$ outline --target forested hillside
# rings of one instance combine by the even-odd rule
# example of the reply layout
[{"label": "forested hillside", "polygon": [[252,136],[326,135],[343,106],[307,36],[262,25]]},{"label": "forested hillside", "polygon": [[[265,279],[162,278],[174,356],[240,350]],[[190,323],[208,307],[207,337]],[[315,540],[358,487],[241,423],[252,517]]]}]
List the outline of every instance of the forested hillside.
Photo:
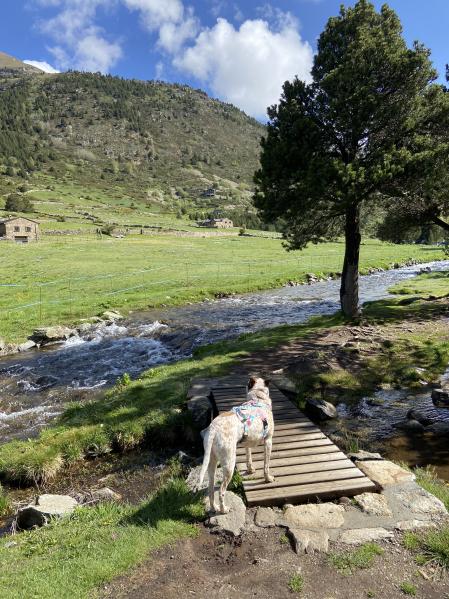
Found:
[{"label": "forested hillside", "polygon": [[[0,169],[5,175],[0,191],[4,194],[14,191],[22,178],[29,179],[40,173],[59,182],[65,181],[91,189],[121,188],[127,196],[150,207],[183,213],[206,212],[218,208],[228,212],[247,210],[250,205],[253,184],[252,178],[258,164],[260,138],[264,132],[263,126],[233,106],[210,98],[203,92],[186,86],[155,81],[146,82],[88,73],[71,72],[55,75],[48,75],[32,69],[14,67],[14,62],[0,61]],[[213,187],[212,195],[204,192]]]}]

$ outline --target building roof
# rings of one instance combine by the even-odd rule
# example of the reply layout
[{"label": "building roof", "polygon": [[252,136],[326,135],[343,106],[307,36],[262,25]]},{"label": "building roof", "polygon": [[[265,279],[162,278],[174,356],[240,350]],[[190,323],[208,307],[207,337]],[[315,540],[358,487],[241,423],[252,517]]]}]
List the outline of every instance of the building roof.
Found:
[{"label": "building roof", "polygon": [[39,224],[39,222],[28,218],[29,217],[15,216],[9,216],[9,217],[1,219],[0,218],[0,223],[4,223],[9,222],[20,219],[35,223],[35,224]]}]

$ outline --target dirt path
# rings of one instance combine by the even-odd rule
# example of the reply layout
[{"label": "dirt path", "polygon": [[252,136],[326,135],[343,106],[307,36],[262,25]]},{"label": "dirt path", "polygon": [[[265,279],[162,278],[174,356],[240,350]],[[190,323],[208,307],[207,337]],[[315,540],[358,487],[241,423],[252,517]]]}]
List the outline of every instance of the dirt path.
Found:
[{"label": "dirt path", "polygon": [[376,356],[385,351],[385,342],[396,340],[401,334],[420,336],[440,331],[442,338],[449,338],[448,317],[438,317],[416,320],[416,319],[381,325],[340,326],[309,334],[304,338],[300,338],[277,347],[253,353],[239,360],[239,364],[233,368],[232,374],[238,374],[252,372],[269,373],[275,370],[282,368],[294,376],[301,376],[316,372],[324,372],[328,370],[346,369],[356,374],[360,372],[367,359]]},{"label": "dirt path", "polygon": [[[416,588],[416,597],[424,599],[441,599],[449,597],[449,580],[447,575],[430,567],[418,567],[410,554],[400,546],[399,540],[383,544],[384,554],[376,558],[374,565],[368,569],[360,569],[351,574],[339,573],[325,554],[296,556],[280,529],[262,529],[246,534],[239,540],[226,540],[201,528],[198,538],[180,543],[173,547],[164,548],[128,575],[117,579],[103,590],[102,599],[177,599],[191,597],[197,599],[244,599],[248,598],[281,599],[299,596],[303,599],[356,599],[368,597],[379,599],[389,599],[405,597],[399,586],[404,582],[411,582]],[[300,595],[293,593],[288,586],[291,576],[300,573],[305,585]]]}]

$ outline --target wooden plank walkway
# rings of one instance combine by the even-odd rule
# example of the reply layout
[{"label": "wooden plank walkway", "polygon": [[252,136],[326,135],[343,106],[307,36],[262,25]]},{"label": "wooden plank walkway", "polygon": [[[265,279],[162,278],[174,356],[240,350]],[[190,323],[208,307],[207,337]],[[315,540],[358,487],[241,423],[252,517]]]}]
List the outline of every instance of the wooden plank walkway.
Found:
[{"label": "wooden plank walkway", "polygon": [[[265,483],[263,476],[263,465],[264,449],[262,444],[252,449],[255,473],[245,477],[246,465],[246,451],[244,447],[237,447],[237,466],[244,478],[243,486],[249,506],[260,505],[282,505],[286,503],[299,503],[320,498],[333,498],[343,496],[353,496],[363,492],[376,490],[376,485],[360,471],[348,457],[314,424],[276,388],[270,387],[275,428],[271,460],[271,471],[275,478],[274,483]],[[229,410],[245,401],[246,393],[245,387],[240,381],[230,382],[221,386],[214,386],[210,391],[218,413]]]}]

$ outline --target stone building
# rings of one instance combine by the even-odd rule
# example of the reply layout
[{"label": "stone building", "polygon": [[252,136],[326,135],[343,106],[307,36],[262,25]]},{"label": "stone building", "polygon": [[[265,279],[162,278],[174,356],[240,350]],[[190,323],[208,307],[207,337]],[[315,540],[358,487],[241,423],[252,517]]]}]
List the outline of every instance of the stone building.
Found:
[{"label": "stone building", "polygon": [[0,220],[0,240],[7,240],[14,241],[18,243],[26,243],[39,240],[39,225],[37,222],[25,217],[15,217],[11,216]]},{"label": "stone building", "polygon": [[231,228],[235,225],[233,225],[233,221],[227,218],[213,218],[197,223],[200,225],[198,226],[213,228]]}]

